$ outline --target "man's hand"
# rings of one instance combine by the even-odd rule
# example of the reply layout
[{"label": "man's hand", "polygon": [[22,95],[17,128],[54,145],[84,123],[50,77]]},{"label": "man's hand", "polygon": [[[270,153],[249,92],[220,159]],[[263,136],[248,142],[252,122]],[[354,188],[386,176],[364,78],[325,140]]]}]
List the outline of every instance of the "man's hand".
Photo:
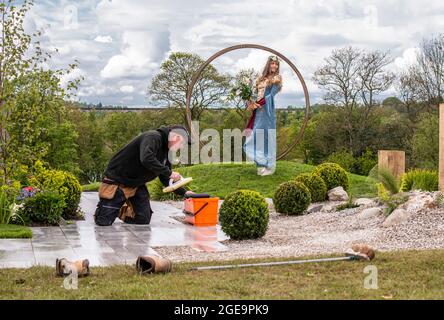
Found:
[{"label": "man's hand", "polygon": [[177,172],[172,172],[171,177],[170,175],[170,179],[171,179],[175,182],[181,179],[183,177]]}]

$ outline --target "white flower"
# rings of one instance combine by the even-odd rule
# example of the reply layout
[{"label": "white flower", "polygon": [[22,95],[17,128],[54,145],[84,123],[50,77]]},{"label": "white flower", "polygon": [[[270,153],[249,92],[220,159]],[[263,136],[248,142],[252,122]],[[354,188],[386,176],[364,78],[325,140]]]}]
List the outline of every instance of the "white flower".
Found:
[{"label": "white flower", "polygon": [[11,217],[12,217],[16,216],[20,209],[22,209],[24,206],[24,204],[22,204],[18,205],[14,203],[11,208]]}]

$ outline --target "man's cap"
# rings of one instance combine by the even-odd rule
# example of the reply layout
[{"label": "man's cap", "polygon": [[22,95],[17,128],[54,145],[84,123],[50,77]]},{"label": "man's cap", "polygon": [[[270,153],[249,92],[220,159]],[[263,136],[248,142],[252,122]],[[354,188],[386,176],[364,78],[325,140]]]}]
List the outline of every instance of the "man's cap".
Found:
[{"label": "man's cap", "polygon": [[181,125],[172,125],[174,126],[170,126],[170,132],[173,132],[180,135],[184,137],[184,138],[188,143],[188,145],[194,144],[191,136],[189,132],[186,128],[185,126]]}]

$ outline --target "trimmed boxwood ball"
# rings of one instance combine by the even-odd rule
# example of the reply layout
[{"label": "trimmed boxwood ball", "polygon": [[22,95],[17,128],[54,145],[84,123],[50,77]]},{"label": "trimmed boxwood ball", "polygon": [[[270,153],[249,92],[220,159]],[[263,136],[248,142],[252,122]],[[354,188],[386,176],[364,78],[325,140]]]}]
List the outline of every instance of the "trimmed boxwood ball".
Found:
[{"label": "trimmed boxwood ball", "polygon": [[228,235],[232,239],[237,240],[256,239],[264,236],[268,228],[269,216],[269,212],[268,205],[264,197],[259,193],[255,191],[245,190],[239,190],[228,195],[221,206],[219,213],[219,219],[223,232]]},{"label": "trimmed boxwood ball", "polygon": [[312,173],[317,174],[325,181],[327,187],[327,191],[335,188],[341,186],[347,191],[349,188],[349,181],[347,173],[342,167],[337,164],[333,163],[323,163],[315,168],[314,172]]},{"label": "trimmed boxwood ball", "polygon": [[302,215],[305,210],[307,209],[311,202],[311,197],[309,189],[302,183],[295,181],[292,181],[281,184],[276,191],[273,199],[274,205],[276,209],[279,213],[290,215]]},{"label": "trimmed boxwood ball", "polygon": [[317,174],[304,173],[299,175],[295,179],[295,181],[303,183],[310,191],[311,197],[312,202],[321,202],[325,200],[327,196],[327,187],[323,179]]}]

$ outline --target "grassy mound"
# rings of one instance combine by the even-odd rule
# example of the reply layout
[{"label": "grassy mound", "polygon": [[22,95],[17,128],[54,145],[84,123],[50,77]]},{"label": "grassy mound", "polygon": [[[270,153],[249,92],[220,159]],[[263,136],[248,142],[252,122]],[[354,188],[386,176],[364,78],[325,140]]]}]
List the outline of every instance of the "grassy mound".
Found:
[{"label": "grassy mound", "polygon": [[[278,161],[275,175],[262,177],[257,175],[257,170],[254,164],[243,164],[239,163],[231,164],[204,164],[176,169],[185,177],[193,177],[193,182],[191,185],[191,189],[196,192],[205,192],[222,198],[235,191],[243,189],[254,190],[260,193],[267,198],[272,198],[276,189],[280,184],[294,179],[298,174],[313,171],[315,167],[313,166],[287,161]],[[356,197],[373,197],[377,196],[377,192],[373,182],[368,181],[367,177],[352,174],[348,174],[350,182],[350,191]],[[83,187],[83,191],[97,191],[99,184],[88,185]]]}]

